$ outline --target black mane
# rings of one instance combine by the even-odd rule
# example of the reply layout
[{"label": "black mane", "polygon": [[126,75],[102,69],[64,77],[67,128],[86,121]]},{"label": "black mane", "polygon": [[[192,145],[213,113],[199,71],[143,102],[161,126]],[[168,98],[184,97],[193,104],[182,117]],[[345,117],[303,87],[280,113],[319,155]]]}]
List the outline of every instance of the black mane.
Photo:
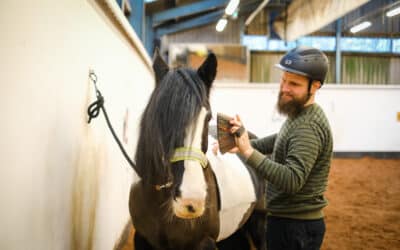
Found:
[{"label": "black mane", "polygon": [[198,75],[196,71],[188,68],[180,68],[170,70],[156,87],[151,96],[148,104],[142,116],[140,126],[139,139],[135,156],[137,165],[144,182],[153,184],[165,182],[170,177],[169,162],[175,148],[183,145],[185,135],[184,131],[197,116],[203,106],[209,109],[208,94],[208,90]]},{"label": "black mane", "polygon": [[[188,68],[170,69],[168,65],[162,58],[157,48],[153,60],[153,67],[156,83],[155,88],[141,118],[139,137],[135,158],[141,180],[132,185],[129,198],[129,210],[135,230],[134,244],[136,249],[172,250],[179,249],[185,250],[224,249],[249,249],[249,244],[238,244],[237,239],[231,242],[227,239],[217,246],[216,242],[221,228],[219,213],[221,198],[218,188],[217,178],[209,162],[207,167],[201,168],[200,164],[185,164],[186,158],[173,163],[169,162],[176,148],[184,145],[185,133],[189,133],[188,129],[199,117],[200,110],[204,107],[209,112],[205,118],[202,130],[201,145],[201,150],[206,153],[208,144],[208,122],[211,117],[209,101],[209,93],[217,73],[217,59],[214,53],[209,53],[204,62],[196,71]],[[253,207],[264,208],[264,199],[260,198],[249,205],[249,209],[243,214],[240,224],[247,222],[238,232],[245,233],[251,236],[257,249],[265,249],[265,214],[260,212],[254,213]],[[185,189],[183,184],[194,180],[184,179],[186,171],[196,165],[196,177],[204,179],[206,186],[196,185]],[[253,179],[254,190],[265,190],[262,177]],[[206,191],[205,197],[196,193]],[[196,135],[200,136],[200,131],[196,131]],[[250,201],[244,200],[245,204]]]}]

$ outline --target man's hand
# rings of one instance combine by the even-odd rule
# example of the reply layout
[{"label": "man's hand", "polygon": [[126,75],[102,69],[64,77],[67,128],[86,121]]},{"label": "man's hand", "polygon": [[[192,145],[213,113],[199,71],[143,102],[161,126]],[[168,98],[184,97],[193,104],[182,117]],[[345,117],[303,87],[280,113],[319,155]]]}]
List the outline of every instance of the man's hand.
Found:
[{"label": "man's hand", "polygon": [[[245,129],[244,132],[239,136],[235,136],[235,139],[236,147],[230,150],[229,152],[234,153],[238,152],[243,155],[247,160],[253,152],[254,150],[251,145],[250,142],[249,138],[248,133]],[[233,119],[230,120],[230,124],[232,125],[230,133],[234,134],[242,128],[243,128],[243,125],[239,116],[240,115],[236,115]]]}]

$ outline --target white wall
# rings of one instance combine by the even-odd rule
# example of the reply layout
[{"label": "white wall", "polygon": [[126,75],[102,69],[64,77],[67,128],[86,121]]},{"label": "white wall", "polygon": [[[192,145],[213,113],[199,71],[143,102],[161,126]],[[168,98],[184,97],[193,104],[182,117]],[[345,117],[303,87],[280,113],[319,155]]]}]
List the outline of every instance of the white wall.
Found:
[{"label": "white wall", "polygon": [[134,155],[134,143],[137,137],[137,123],[153,86],[153,77],[148,57],[131,28],[122,32],[125,23],[116,21],[124,16],[117,11],[116,16],[110,13],[114,10],[118,10],[115,1],[75,0],[61,1],[47,0],[23,1],[1,0],[0,5],[0,112],[1,116],[0,131],[0,222],[0,249],[14,250],[21,249],[43,250],[48,249],[112,249],[129,218],[128,209],[128,196],[130,185],[135,176],[123,157],[109,132],[102,114],[88,126],[86,109],[94,99],[93,87],[88,77],[89,69],[93,69],[99,78],[98,84],[105,98],[105,104],[117,134],[122,138],[124,118],[127,118],[128,131],[125,146],[130,154]]},{"label": "white wall", "polygon": [[[338,85],[328,84],[319,90],[315,101],[320,104],[326,113],[331,125],[334,138],[334,151],[339,152],[400,152],[400,122],[397,118],[397,114],[400,110],[400,86],[392,86],[348,85],[344,84]],[[279,84],[220,84],[216,83],[211,98],[213,111],[225,113],[230,115],[239,114],[242,118],[246,127],[250,130],[255,132],[258,136],[262,136],[277,132],[285,119],[278,114],[275,107],[279,89]]]}]

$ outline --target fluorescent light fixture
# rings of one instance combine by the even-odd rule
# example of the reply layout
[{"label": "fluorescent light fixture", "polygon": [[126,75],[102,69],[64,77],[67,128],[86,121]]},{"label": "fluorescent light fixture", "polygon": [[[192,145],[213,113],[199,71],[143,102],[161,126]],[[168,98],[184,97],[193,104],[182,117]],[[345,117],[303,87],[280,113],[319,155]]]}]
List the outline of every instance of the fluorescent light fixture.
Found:
[{"label": "fluorescent light fixture", "polygon": [[350,30],[351,33],[356,33],[367,28],[371,26],[371,22],[367,21],[366,21],[364,22],[363,22],[357,25],[353,26]]},{"label": "fluorescent light fixture", "polygon": [[392,17],[397,15],[400,14],[400,7],[396,7],[398,8],[395,8],[387,12],[386,11],[386,16],[388,17]]},{"label": "fluorescent light fixture", "polygon": [[227,19],[223,18],[221,18],[218,22],[216,26],[216,31],[221,32],[223,31],[227,23]]},{"label": "fluorescent light fixture", "polygon": [[240,1],[241,0],[230,0],[230,1],[227,6],[225,10],[225,13],[228,15],[232,15],[238,6]]},{"label": "fluorescent light fixture", "polygon": [[238,10],[234,11],[234,12],[231,17],[232,17],[232,19],[236,20],[238,17]]}]

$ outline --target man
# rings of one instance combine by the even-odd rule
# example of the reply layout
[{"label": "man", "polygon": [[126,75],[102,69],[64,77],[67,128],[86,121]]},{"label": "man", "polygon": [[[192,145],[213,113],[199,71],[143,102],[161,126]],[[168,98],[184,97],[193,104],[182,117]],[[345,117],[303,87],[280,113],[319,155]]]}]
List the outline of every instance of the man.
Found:
[{"label": "man", "polygon": [[[267,250],[298,249],[320,249],[325,231],[325,226],[322,209],[327,205],[327,201],[324,197],[329,173],[333,144],[330,126],[326,117],[320,106],[314,102],[315,94],[322,85],[326,76],[328,65],[328,59],[320,50],[309,47],[298,47],[288,52],[276,66],[283,70],[277,107],[279,112],[287,117],[278,134],[255,140],[249,141],[248,133],[244,132],[240,137],[236,137],[236,147],[230,151],[239,153],[247,159],[247,163],[256,170],[267,182]],[[237,116],[229,122],[233,125],[230,132],[235,133],[242,125],[241,118]],[[266,156],[272,153],[271,158]]]}]

